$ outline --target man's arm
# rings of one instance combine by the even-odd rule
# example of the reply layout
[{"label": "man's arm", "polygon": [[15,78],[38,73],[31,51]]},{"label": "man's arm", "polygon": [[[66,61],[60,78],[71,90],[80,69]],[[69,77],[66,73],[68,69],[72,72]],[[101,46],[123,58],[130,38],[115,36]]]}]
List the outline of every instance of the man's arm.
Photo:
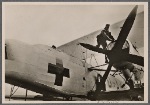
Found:
[{"label": "man's arm", "polygon": [[110,34],[112,33],[110,31],[108,35],[111,40],[111,41],[115,41],[114,37]]}]

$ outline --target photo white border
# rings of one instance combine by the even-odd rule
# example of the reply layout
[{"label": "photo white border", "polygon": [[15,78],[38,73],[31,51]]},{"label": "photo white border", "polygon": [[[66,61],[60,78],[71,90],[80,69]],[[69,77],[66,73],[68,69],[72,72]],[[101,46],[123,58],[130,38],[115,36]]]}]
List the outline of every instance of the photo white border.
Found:
[{"label": "photo white border", "polygon": [[148,2],[2,2],[2,49],[6,49],[5,48],[5,28],[4,30],[5,24],[5,5],[144,5],[144,101],[5,101],[5,61],[4,54],[5,56],[5,50],[2,50],[2,103],[10,104],[11,103],[24,103],[28,104],[43,103],[148,103]]}]

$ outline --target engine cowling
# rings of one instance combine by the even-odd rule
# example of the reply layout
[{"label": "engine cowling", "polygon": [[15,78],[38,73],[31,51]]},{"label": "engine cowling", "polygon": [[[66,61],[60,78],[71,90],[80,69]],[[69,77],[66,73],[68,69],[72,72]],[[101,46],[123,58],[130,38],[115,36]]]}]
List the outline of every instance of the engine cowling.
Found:
[{"label": "engine cowling", "polygon": [[[134,80],[137,80],[138,81],[142,79],[144,74],[142,70],[142,67],[138,65],[131,63],[133,62],[122,61],[120,62],[118,62],[114,64],[113,63],[113,67],[117,69],[117,70],[121,70],[126,79],[132,78],[131,77],[132,72],[134,75]],[[122,48],[124,51],[130,54],[139,55],[139,52],[138,51],[129,40],[126,40]],[[110,42],[107,47],[106,49],[108,50],[112,50],[112,49],[114,46],[116,42]]]}]

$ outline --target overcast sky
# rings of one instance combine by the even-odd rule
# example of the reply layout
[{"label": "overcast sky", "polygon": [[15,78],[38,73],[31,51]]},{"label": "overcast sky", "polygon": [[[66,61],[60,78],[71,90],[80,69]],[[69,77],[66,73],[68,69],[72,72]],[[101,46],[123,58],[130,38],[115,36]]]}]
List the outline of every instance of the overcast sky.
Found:
[{"label": "overcast sky", "polygon": [[[135,5],[111,5],[107,3],[107,5],[97,4],[90,5],[90,4],[71,5],[67,4],[67,5],[62,4],[62,5],[41,4],[35,3],[37,4],[25,4],[25,3],[21,5],[16,3],[12,5],[13,4],[8,4],[6,3],[4,9],[3,7],[4,17],[5,21],[3,21],[5,25],[5,37],[11,39],[15,39],[32,44],[40,44],[53,45],[59,46],[73,40],[85,35],[102,28],[104,27],[106,23],[108,23],[112,24],[126,18],[129,13]],[[143,11],[143,6],[139,6],[138,11],[139,12]]]}]

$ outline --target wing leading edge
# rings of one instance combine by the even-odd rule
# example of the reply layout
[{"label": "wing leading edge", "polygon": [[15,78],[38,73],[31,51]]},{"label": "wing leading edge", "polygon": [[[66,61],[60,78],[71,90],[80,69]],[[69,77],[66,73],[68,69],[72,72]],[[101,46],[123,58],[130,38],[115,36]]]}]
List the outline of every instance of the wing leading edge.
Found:
[{"label": "wing leading edge", "polygon": [[[68,54],[69,55],[70,55],[79,59],[84,59],[85,57],[84,52],[87,52],[87,58],[92,56],[91,55],[91,54],[98,55],[98,53],[96,52],[92,52],[94,51],[87,50],[78,45],[80,43],[88,43],[92,45],[96,45],[97,44],[96,40],[96,36],[101,32],[101,30],[97,30],[97,31],[91,33],[80,38],[70,42],[58,47],[58,49],[59,49]],[[142,13],[138,13],[135,20],[134,24],[130,33],[128,33],[132,35],[129,35],[129,39],[132,43],[136,44],[136,47],[139,48],[143,47],[144,40],[143,35],[144,37],[144,12],[140,12]],[[116,35],[119,35],[120,29],[122,26],[125,20],[121,20],[123,21],[120,21],[111,25],[110,27],[110,31],[111,31],[113,36],[116,38],[119,37]],[[143,41],[134,42],[137,40],[141,40]],[[136,35],[138,37],[133,37]]]}]

